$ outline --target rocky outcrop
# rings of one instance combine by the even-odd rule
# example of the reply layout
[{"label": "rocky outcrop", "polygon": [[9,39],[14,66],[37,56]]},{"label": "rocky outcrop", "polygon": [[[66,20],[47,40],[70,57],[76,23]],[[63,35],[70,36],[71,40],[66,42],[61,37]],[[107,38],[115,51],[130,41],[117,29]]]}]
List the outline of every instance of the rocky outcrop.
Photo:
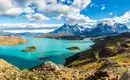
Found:
[{"label": "rocky outcrop", "polygon": [[27,69],[21,70],[14,66],[10,64],[3,60],[0,60],[0,80],[53,80],[51,79],[56,80],[78,80],[87,78],[88,74],[86,71],[82,70],[74,69],[65,67],[62,65],[58,65],[51,62],[47,62],[35,67],[31,69]]},{"label": "rocky outcrop", "polygon": [[22,50],[22,52],[32,52],[36,51],[36,47],[35,46],[31,46],[29,47],[25,48],[27,49]]},{"label": "rocky outcrop", "polygon": [[39,72],[39,74],[44,74],[44,75],[46,78],[47,80],[47,78],[51,80],[51,79],[58,80],[78,80],[82,78],[84,79],[87,78],[87,77],[89,74],[87,71],[81,70],[76,69],[68,68],[62,65],[58,65],[51,62],[45,62],[45,63],[35,67],[29,70],[35,73]]},{"label": "rocky outcrop", "polygon": [[18,44],[27,42],[28,41],[23,38],[16,36],[0,36],[0,44],[5,44],[3,45],[10,44]]},{"label": "rocky outcrop", "polygon": [[80,50],[80,48],[76,46],[72,47],[66,49],[73,51],[71,50]]}]

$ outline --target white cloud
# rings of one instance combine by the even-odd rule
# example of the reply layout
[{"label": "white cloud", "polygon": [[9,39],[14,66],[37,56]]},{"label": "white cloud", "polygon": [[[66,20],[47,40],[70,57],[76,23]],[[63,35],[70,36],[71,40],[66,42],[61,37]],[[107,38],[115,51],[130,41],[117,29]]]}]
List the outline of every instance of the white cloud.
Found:
[{"label": "white cloud", "polygon": [[[28,13],[24,16],[27,18],[31,21],[40,21],[53,19],[60,20],[63,18],[67,21],[66,22],[75,24],[75,23],[79,24],[80,23],[85,23],[91,21],[93,20],[88,19],[90,18],[81,14],[80,15],[80,11],[84,9],[89,3],[90,5],[91,0],[74,0],[73,4],[72,1],[68,0],[67,1],[72,3],[72,5],[66,5],[58,3],[57,0],[0,0],[0,15],[13,16],[13,17],[18,16],[22,13]],[[28,6],[32,4],[36,5],[32,7],[39,8],[37,9],[41,12],[39,13],[34,11],[33,8],[32,8]],[[64,0],[63,1],[64,3]]]},{"label": "white cloud", "polygon": [[[80,14],[80,11],[86,7],[91,1],[92,0],[73,0],[75,1],[71,4],[73,5],[66,5],[58,3],[57,0],[0,0],[0,15],[13,16],[13,17],[16,16],[20,15],[22,13],[28,13],[24,16],[27,18],[31,21],[39,21],[53,19],[59,20],[63,18],[61,17],[65,17],[67,21],[68,22],[72,20],[74,21],[71,22],[74,23],[79,23],[77,22],[81,23],[85,22],[90,19],[87,19],[89,18]],[[43,13],[35,13],[33,9],[31,7],[27,7],[30,5],[33,4],[35,4],[39,11]],[[71,16],[75,16],[77,18],[71,18],[73,17]],[[63,3],[66,0],[62,0]],[[80,18],[79,20],[78,18],[79,16]],[[71,0],[67,0],[69,1]],[[72,19],[76,19],[74,20]],[[81,22],[82,21],[84,22]]]},{"label": "white cloud", "polygon": [[[25,6],[27,7],[23,6],[20,6],[20,2],[18,3],[19,0],[0,0],[0,15],[11,16],[17,16],[24,12],[26,13],[30,13],[35,11],[31,9],[32,8]],[[29,0],[26,0],[27,1]],[[24,1],[24,0],[23,0],[23,1]]]},{"label": "white cloud", "polygon": [[104,5],[101,9],[102,10],[106,9],[105,8]]},{"label": "white cloud", "polygon": [[32,33],[46,33],[54,31],[54,29],[41,29],[37,30],[3,30],[3,32],[16,33],[23,33],[27,32]]},{"label": "white cloud", "polygon": [[112,18],[107,18],[99,20],[109,24],[120,23],[126,24],[126,23],[130,22],[130,11],[127,12],[123,15],[119,17],[116,16]]},{"label": "white cloud", "polygon": [[51,20],[42,14],[38,13],[35,14],[27,14],[26,17],[31,21],[40,21],[47,20]]},{"label": "white cloud", "polygon": [[69,14],[71,15],[67,15],[66,21],[68,22],[66,23],[73,24],[82,24],[92,22],[96,22],[94,20],[90,20],[89,17],[82,15],[78,13],[74,15],[72,14],[73,15]]},{"label": "white cloud", "polygon": [[109,15],[113,15],[112,11],[111,13],[110,11]]},{"label": "white cloud", "polygon": [[0,24],[0,28],[4,28],[2,29],[7,28],[20,28],[18,29],[26,28],[54,28],[59,27],[64,24],[48,24],[34,23],[18,23],[14,24],[8,23],[3,23],[5,24]]},{"label": "white cloud", "polygon": [[61,0],[61,2],[65,2],[65,0]]},{"label": "white cloud", "polygon": [[[89,20],[88,17],[86,17],[80,14],[80,11],[86,7],[91,1],[92,0],[81,0],[83,1],[79,0],[74,0],[74,2],[70,6],[57,3],[56,0],[51,1],[51,4],[47,5],[47,3],[50,1],[44,0],[38,0],[36,1],[36,5],[37,5],[39,10],[42,11],[45,16],[58,20],[62,18],[62,16],[66,18],[65,20],[68,22],[75,23],[79,23],[77,22],[82,23],[83,23],[88,20]],[[71,16],[73,16],[77,17],[75,18]],[[80,19],[77,18],[81,17],[80,18]],[[72,20],[74,21],[71,21]],[[81,22],[82,21],[84,22]]]},{"label": "white cloud", "polygon": [[72,4],[73,1],[71,0],[67,0],[68,5],[69,4]]},{"label": "white cloud", "polygon": [[91,0],[81,0],[83,1],[79,0],[74,0],[73,5],[72,3],[72,7],[77,8],[81,10],[85,8],[89,3],[90,5]]}]

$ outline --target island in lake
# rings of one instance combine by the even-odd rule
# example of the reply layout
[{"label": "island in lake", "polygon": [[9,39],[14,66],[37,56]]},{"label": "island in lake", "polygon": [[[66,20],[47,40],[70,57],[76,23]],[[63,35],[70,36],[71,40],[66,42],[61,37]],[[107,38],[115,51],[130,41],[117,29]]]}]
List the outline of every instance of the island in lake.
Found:
[{"label": "island in lake", "polygon": [[65,48],[72,51],[75,50],[80,50],[80,48],[76,46],[67,48]]},{"label": "island in lake", "polygon": [[32,52],[36,51],[36,47],[35,46],[31,46],[29,47],[25,48],[27,49],[22,50],[22,52]]}]

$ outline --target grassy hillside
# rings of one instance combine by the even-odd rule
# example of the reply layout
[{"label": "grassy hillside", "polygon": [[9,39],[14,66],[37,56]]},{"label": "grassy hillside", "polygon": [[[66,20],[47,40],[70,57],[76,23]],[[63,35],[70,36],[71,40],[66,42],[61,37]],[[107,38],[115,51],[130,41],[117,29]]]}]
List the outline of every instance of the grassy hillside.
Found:
[{"label": "grassy hillside", "polygon": [[79,69],[83,69],[91,72],[94,72],[98,70],[106,71],[111,74],[111,77],[114,77],[119,75],[120,76],[122,72],[123,72],[129,68],[130,64],[130,33],[125,33],[115,36],[107,37],[103,38],[99,38],[94,40],[95,44],[91,46],[92,47],[88,50],[80,52],[66,59],[66,61],[65,65],[68,67]]}]

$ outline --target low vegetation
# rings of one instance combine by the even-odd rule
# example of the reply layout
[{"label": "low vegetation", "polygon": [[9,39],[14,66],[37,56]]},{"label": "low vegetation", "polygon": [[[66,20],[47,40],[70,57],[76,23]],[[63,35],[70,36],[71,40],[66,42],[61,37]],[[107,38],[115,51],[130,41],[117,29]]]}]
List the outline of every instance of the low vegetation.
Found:
[{"label": "low vegetation", "polygon": [[98,70],[100,70],[107,71],[110,76],[111,77],[108,77],[112,79],[118,77],[116,76],[121,76],[122,73],[127,70],[130,66],[130,53],[129,55],[130,51],[130,33],[125,33],[115,36],[100,38],[94,40],[95,44],[91,46],[92,47],[88,50],[80,52],[66,59],[66,61],[65,65],[72,68],[79,69],[83,69],[93,73]]}]

